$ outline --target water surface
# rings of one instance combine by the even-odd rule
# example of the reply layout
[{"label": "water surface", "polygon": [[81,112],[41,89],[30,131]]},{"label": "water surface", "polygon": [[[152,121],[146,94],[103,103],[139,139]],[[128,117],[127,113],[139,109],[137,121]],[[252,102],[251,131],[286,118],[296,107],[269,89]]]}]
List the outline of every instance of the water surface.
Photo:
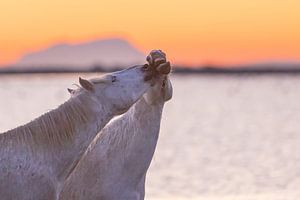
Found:
[{"label": "water surface", "polygon": [[[172,79],[174,91],[173,99],[165,105],[163,116],[160,136],[156,152],[147,177],[146,195],[148,200],[175,199],[222,199],[242,199],[282,199],[287,200],[300,199],[300,76],[207,76],[191,75],[185,76],[173,75]],[[79,74],[61,75],[20,75],[0,76],[0,128],[1,132],[25,123],[57,106],[69,98],[66,88],[77,82]],[[97,74],[80,74],[84,77],[93,77]]]}]

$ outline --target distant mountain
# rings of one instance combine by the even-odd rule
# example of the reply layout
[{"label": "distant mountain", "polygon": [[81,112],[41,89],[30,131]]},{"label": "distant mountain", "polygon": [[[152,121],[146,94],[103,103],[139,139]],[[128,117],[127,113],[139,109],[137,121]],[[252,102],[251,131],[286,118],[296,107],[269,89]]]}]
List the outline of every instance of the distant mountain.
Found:
[{"label": "distant mountain", "polygon": [[35,52],[30,53],[25,55],[12,66],[21,69],[39,69],[47,67],[48,68],[50,67],[54,69],[64,68],[81,69],[91,68],[96,66],[100,66],[104,68],[117,67],[127,67],[131,65],[143,63],[145,62],[145,55],[141,52],[135,48],[125,40],[119,39],[108,39],[104,40],[98,40],[85,43],[77,44],[58,44],[54,46]]}]

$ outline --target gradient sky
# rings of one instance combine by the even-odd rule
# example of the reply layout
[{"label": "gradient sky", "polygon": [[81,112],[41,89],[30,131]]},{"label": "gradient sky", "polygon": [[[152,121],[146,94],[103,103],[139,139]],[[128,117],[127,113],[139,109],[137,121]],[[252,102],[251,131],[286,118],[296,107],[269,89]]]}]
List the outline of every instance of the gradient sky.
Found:
[{"label": "gradient sky", "polygon": [[139,49],[146,53],[151,49],[159,48],[165,51],[171,61],[180,64],[196,65],[201,64],[232,64],[276,60],[293,60],[300,61],[300,0],[294,0],[171,0],[154,0],[150,1],[136,0],[46,0],[0,0],[0,64],[7,64],[13,62],[25,53],[49,46],[61,42],[76,43],[96,39],[111,37],[122,37],[128,40]]}]

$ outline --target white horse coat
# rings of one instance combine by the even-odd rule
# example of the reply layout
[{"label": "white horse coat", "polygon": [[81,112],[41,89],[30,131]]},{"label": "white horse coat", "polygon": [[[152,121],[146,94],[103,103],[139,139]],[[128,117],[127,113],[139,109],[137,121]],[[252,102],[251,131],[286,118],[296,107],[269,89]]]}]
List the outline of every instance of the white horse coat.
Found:
[{"label": "white horse coat", "polygon": [[99,79],[93,79],[89,81],[80,78],[80,82],[83,88],[77,90],[69,100],[57,108],[47,113],[25,125],[6,132],[0,135],[0,200],[21,200],[57,199],[62,186],[65,180],[71,172],[92,140],[101,129],[108,123],[111,118],[128,110],[132,104],[136,102],[147,90],[150,86],[149,81],[145,81],[145,78],[149,79],[148,74],[141,65],[129,69],[114,73]]},{"label": "white horse coat", "polygon": [[146,174],[154,153],[159,133],[161,118],[164,102],[172,98],[172,86],[167,76],[161,74],[154,87],[150,88],[136,104],[124,115],[108,124],[95,138],[67,180],[60,195],[60,200],[92,200],[96,199],[103,200],[140,200],[144,199],[145,183]]}]

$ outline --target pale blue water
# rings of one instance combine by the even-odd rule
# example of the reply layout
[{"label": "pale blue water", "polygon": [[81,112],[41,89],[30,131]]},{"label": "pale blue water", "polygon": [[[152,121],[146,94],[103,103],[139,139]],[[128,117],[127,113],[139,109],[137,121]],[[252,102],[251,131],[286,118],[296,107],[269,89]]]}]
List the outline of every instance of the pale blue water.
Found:
[{"label": "pale blue water", "polygon": [[[165,105],[158,147],[148,174],[146,191],[147,199],[241,199],[300,199],[300,76],[200,76],[196,75],[188,76],[176,76],[172,77],[174,92],[173,99]],[[66,88],[77,82],[78,74],[70,75],[26,75],[0,76],[0,132],[22,124],[59,105],[69,97]],[[84,77],[92,77],[96,74],[80,75]]]}]

